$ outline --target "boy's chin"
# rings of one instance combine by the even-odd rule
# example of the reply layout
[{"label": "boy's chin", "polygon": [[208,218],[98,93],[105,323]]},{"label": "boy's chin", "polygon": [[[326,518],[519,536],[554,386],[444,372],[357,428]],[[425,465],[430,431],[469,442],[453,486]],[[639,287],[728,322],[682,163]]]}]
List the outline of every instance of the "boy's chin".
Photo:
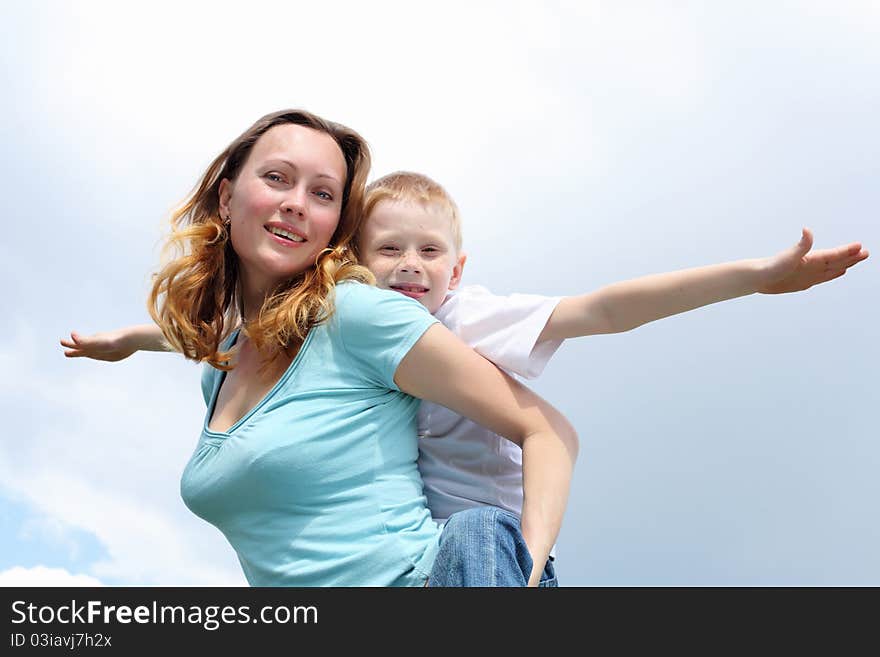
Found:
[{"label": "boy's chin", "polygon": [[418,300],[431,314],[435,314],[441,307],[445,299],[445,295],[441,296],[439,299],[430,295],[426,295]]}]

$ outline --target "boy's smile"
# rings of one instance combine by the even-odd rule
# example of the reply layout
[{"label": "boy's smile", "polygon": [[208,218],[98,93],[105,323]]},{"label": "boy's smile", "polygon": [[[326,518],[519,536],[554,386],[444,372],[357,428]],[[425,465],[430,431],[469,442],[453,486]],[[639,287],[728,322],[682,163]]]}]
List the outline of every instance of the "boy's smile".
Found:
[{"label": "boy's smile", "polygon": [[430,289],[421,285],[406,283],[400,284],[391,284],[390,288],[412,298],[420,299],[428,293]]},{"label": "boy's smile", "polygon": [[359,238],[360,261],[374,273],[379,287],[394,290],[419,301],[432,313],[439,309],[449,290],[455,289],[460,281],[466,256],[456,251],[449,215],[432,204],[389,200],[378,202],[362,227]]}]

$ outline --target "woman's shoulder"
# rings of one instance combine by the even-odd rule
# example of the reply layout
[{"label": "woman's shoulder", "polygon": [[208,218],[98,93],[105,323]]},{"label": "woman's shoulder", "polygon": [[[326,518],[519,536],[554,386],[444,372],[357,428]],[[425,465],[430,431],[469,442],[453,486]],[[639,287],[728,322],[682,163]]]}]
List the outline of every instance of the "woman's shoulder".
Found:
[{"label": "woman's shoulder", "polygon": [[413,324],[432,323],[434,318],[423,305],[417,301],[392,290],[383,290],[373,286],[354,282],[344,282],[336,286],[335,308],[333,315],[335,324],[344,330],[349,328],[358,331],[368,331],[373,328],[377,331],[394,333],[393,327],[397,327],[401,330]]},{"label": "woman's shoulder", "polygon": [[335,311],[327,328],[330,340],[351,358],[351,366],[367,373],[367,379],[384,388],[397,389],[393,378],[399,363],[425,331],[437,321],[419,302],[394,291],[384,290],[360,283],[348,282],[336,286]]}]

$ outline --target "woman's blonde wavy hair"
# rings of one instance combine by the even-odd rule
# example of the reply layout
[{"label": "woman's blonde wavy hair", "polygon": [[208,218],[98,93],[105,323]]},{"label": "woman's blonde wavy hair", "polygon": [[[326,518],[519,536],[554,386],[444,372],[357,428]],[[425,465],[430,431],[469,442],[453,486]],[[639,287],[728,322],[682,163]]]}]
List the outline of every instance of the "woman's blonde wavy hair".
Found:
[{"label": "woman's blonde wavy hair", "polygon": [[334,285],[340,281],[351,280],[374,284],[375,280],[370,271],[358,264],[350,244],[358,229],[363,213],[364,189],[370,166],[368,143],[355,131],[302,110],[283,110],[262,117],[227,147],[208,167],[197,186],[171,217],[172,231],[162,251],[167,261],[155,276],[148,302],[148,310],[171,346],[189,359],[207,362],[219,369],[230,370],[229,360],[234,350],[219,352],[220,344],[242,320],[239,309],[238,258],[232,247],[228,229],[219,213],[219,190],[222,179],[235,180],[257,140],[274,126],[286,124],[301,125],[330,135],[339,146],[345,158],[347,169],[339,223],[328,245],[318,256],[315,266],[278,285],[267,297],[256,320],[249,321],[243,330],[267,364],[282,352],[288,353],[302,342],[312,328],[332,316]]}]

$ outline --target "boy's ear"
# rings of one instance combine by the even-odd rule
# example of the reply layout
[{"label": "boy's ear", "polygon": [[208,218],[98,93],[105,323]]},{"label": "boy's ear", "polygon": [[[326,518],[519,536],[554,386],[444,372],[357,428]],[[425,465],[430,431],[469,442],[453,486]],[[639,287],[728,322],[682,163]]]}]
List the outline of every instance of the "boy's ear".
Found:
[{"label": "boy's ear", "polygon": [[229,202],[231,195],[231,189],[232,185],[228,179],[225,178],[221,180],[219,188],[218,200],[220,217],[224,222],[229,216]]},{"label": "boy's ear", "polygon": [[448,288],[450,290],[456,289],[460,282],[463,274],[463,270],[467,259],[467,254],[463,252],[459,254],[456,264],[453,268],[453,273]]}]

